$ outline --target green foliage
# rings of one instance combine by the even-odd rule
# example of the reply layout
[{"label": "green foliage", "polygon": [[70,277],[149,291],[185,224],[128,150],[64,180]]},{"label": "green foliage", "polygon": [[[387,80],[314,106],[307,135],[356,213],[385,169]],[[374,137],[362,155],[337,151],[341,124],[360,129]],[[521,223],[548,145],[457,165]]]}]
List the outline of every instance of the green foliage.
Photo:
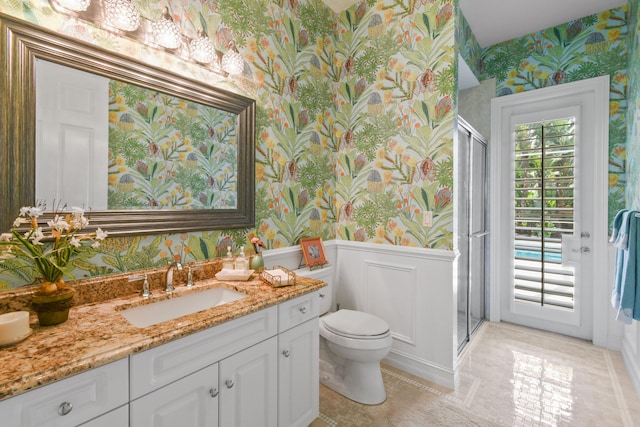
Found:
[{"label": "green foliage", "polygon": [[393,34],[389,33],[385,34],[371,41],[369,45],[357,54],[355,64],[355,74],[366,79],[368,83],[374,82],[377,71],[388,62],[390,58],[397,54],[400,48],[394,38]]},{"label": "green foliage", "polygon": [[393,111],[388,111],[375,117],[370,121],[363,124],[361,128],[356,132],[355,141],[355,145],[358,151],[364,153],[369,161],[374,160],[376,151],[379,146],[388,142],[388,140],[397,134],[397,128]]},{"label": "green foliage", "polygon": [[321,1],[311,1],[301,2],[298,7],[299,18],[302,22],[301,24],[308,32],[310,43],[314,43],[319,38],[323,39],[332,35],[333,22],[331,10],[325,6]]},{"label": "green foliage", "polygon": [[252,36],[257,39],[269,33],[269,28],[271,21],[268,11],[268,2],[261,0],[223,0],[218,3],[218,11],[225,25],[229,27],[233,33],[244,36],[236,38],[236,44],[243,47],[245,42],[244,37]]},{"label": "green foliage", "polygon": [[120,157],[124,158],[128,167],[133,167],[137,161],[146,159],[148,151],[145,143],[129,133],[118,129],[114,127],[109,127],[109,149],[114,157],[112,158]]},{"label": "green foliage", "polygon": [[522,61],[530,56],[531,52],[526,44],[519,39],[508,41],[485,49],[483,56],[485,56],[485,74],[487,78],[495,77],[499,81],[506,80],[508,74],[511,69],[517,69]]},{"label": "green foliage", "polygon": [[313,82],[313,84],[301,85],[300,88],[300,101],[302,106],[308,111],[309,115],[313,118],[316,114],[331,110],[333,106],[331,99],[331,89],[329,83],[326,81],[321,81],[319,82]]},{"label": "green foliage", "polygon": [[449,67],[443,69],[438,72],[436,77],[437,85],[438,90],[441,95],[448,95],[453,98],[455,90],[455,80],[454,67],[452,63]]},{"label": "green foliage", "polygon": [[387,224],[387,222],[397,214],[396,204],[392,192],[385,192],[366,200],[363,204],[356,207],[354,217],[359,226],[363,227],[367,234],[371,236],[375,234],[376,228]]},{"label": "green foliage", "polygon": [[324,184],[331,181],[333,176],[333,170],[331,167],[331,159],[329,155],[325,154],[318,156],[313,156],[304,164],[299,167],[299,179],[302,186],[310,192],[315,192],[317,188],[322,188]]}]

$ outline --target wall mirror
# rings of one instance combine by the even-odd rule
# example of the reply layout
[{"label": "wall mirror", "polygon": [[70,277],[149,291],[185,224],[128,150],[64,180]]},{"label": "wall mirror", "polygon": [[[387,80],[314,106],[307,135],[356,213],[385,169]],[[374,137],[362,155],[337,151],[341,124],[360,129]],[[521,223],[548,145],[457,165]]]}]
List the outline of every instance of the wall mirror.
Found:
[{"label": "wall mirror", "polygon": [[[255,226],[255,100],[213,87],[0,14],[0,60],[5,72],[0,79],[1,120],[0,139],[0,231],[8,231],[20,208],[44,200],[50,208],[53,199],[90,210],[91,226],[104,228],[112,235],[148,234],[218,229],[249,228]],[[88,99],[101,98],[94,93],[102,92],[107,104],[101,114],[105,121],[96,125],[105,129],[99,138],[100,132],[86,127],[87,119],[81,119],[83,126],[67,125],[71,130],[61,146],[41,144],[51,136],[60,137],[61,131],[43,131],[42,119],[36,123],[36,112],[46,118],[54,115],[44,110],[41,89],[54,86],[40,77],[51,78],[60,69],[82,74],[72,75],[69,95],[66,100],[78,108]],[[80,86],[81,75],[104,82],[104,90]],[[99,139],[107,139],[108,147],[97,150],[84,142],[99,144]],[[74,153],[75,157],[53,161],[64,151]],[[95,164],[86,160],[89,152],[96,158]],[[54,187],[59,187],[45,193],[45,184]]]}]

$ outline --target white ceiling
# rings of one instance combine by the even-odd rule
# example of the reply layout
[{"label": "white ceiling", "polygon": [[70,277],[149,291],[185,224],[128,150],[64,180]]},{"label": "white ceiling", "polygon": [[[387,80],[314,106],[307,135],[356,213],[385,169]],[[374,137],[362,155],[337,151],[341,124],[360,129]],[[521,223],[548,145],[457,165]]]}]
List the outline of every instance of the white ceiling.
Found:
[{"label": "white ceiling", "polygon": [[[459,0],[460,7],[481,47],[486,47],[500,42],[510,40],[531,33],[548,28],[599,12],[626,4],[628,0],[463,0]],[[338,13],[354,4],[360,0],[323,0],[331,9]]]},{"label": "white ceiling", "polygon": [[486,47],[568,22],[586,16],[626,4],[628,0],[486,0],[459,0],[460,7],[481,47]]}]

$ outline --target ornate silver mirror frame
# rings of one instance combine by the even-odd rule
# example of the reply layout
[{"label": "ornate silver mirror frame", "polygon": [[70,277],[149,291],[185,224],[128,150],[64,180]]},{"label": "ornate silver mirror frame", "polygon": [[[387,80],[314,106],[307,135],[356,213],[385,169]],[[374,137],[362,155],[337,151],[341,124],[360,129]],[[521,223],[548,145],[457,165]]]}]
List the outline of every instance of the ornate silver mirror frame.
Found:
[{"label": "ornate silver mirror frame", "polygon": [[5,70],[0,79],[0,208],[0,232],[8,231],[20,208],[35,204],[35,60],[41,59],[168,94],[236,114],[238,118],[238,156],[237,207],[233,209],[151,210],[115,210],[90,212],[91,228],[101,227],[112,235],[127,235],[165,233],[218,229],[251,228],[255,223],[255,101],[137,61],[84,42],[66,37],[25,22],[0,14],[0,68]]}]

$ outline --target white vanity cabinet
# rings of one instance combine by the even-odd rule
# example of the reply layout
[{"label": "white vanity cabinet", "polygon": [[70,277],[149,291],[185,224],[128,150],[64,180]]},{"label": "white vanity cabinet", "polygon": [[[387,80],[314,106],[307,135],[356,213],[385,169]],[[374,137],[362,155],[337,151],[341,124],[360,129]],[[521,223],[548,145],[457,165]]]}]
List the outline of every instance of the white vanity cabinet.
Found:
[{"label": "white vanity cabinet", "polygon": [[219,395],[218,390],[218,364],[216,363],[198,371],[144,396],[130,403],[130,425],[137,427],[214,427],[218,426]]},{"label": "white vanity cabinet", "polygon": [[283,303],[279,307],[279,329],[278,344],[279,348],[278,369],[278,427],[306,427],[319,415],[319,333],[318,329],[319,293],[314,292]]},{"label": "white vanity cabinet", "polygon": [[308,426],[319,414],[319,345],[318,326],[319,292],[315,291],[284,302],[132,355],[128,357],[13,397],[0,402],[0,426],[23,427],[119,427],[128,425],[132,427],[275,427]]},{"label": "white vanity cabinet", "polygon": [[128,387],[128,361],[126,358],[73,376],[0,402],[0,424],[15,427],[63,427],[80,425],[128,403],[129,398]]},{"label": "white vanity cabinet", "polygon": [[255,345],[220,362],[220,426],[249,427],[276,427],[278,418],[277,410],[278,386],[277,336]]}]

